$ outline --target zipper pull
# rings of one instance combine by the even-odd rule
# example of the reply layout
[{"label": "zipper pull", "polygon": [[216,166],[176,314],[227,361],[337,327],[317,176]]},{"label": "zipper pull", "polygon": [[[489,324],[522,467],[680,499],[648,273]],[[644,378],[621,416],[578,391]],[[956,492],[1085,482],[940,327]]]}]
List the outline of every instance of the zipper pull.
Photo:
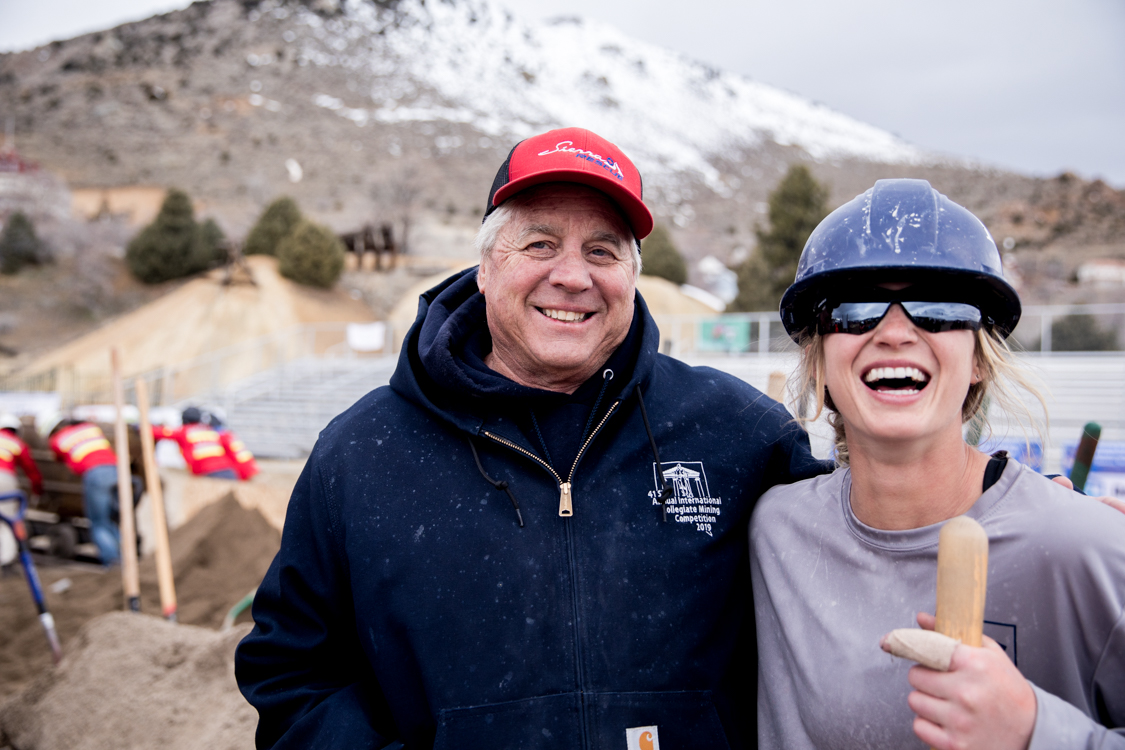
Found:
[{"label": "zipper pull", "polygon": [[571,482],[565,482],[560,484],[560,494],[559,517],[569,517],[573,515],[571,488]]}]

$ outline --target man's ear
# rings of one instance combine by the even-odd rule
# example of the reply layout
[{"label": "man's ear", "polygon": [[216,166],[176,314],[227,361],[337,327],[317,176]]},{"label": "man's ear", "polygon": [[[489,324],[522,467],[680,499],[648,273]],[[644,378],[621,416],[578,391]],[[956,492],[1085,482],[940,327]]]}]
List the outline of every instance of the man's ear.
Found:
[{"label": "man's ear", "polygon": [[478,289],[482,295],[485,293],[486,281],[486,264],[484,259],[482,258],[478,266],[477,279],[476,278]]}]

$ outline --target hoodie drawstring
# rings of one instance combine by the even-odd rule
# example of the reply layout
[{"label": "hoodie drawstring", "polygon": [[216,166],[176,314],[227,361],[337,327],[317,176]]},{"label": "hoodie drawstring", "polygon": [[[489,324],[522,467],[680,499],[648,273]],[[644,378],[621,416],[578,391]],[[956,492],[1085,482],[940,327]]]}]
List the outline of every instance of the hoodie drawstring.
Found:
[{"label": "hoodie drawstring", "polygon": [[511,501],[518,519],[518,524],[520,528],[524,528],[524,523],[518,502],[512,491],[510,489],[507,481],[501,480],[499,481],[495,480],[488,475],[481,464],[477,450],[471,437],[467,438],[477,467],[483,478],[497,490],[502,490],[506,492]]},{"label": "hoodie drawstring", "polygon": [[[484,479],[497,490],[506,491],[516,513],[519,527],[523,529],[524,523],[518,502],[507,481],[493,479],[484,469],[474,442],[471,437],[466,437],[479,472]],[[658,471],[661,466],[660,456],[647,414],[640,385],[636,385],[635,391],[645,429]],[[662,509],[662,521],[667,523],[667,502],[675,492],[670,484],[660,471],[661,491],[657,499]],[[603,374],[603,388],[597,399],[592,414],[596,414],[597,408],[613,375],[613,371],[607,369]],[[543,440],[532,410],[532,418],[541,443],[546,443]]]},{"label": "hoodie drawstring", "polygon": [[[589,435],[598,414],[598,409],[611,381],[615,378],[613,369],[606,368],[602,373],[603,384],[588,417],[587,423],[582,434],[580,442],[584,443]],[[540,444],[543,450],[544,457],[548,463],[555,466],[550,454],[533,408],[530,412],[533,426]]]},{"label": "hoodie drawstring", "polygon": [[538,438],[541,447],[543,451],[544,457],[547,463],[554,467],[554,463],[552,459],[535,414],[534,409],[529,409],[534,429]]},{"label": "hoodie drawstring", "polygon": [[661,470],[661,463],[655,439],[650,425],[642,395],[640,384],[638,383],[635,390],[646,432],[648,436],[661,481],[661,493],[657,499],[662,509],[662,521],[667,522],[667,500],[672,496],[674,491]]},{"label": "hoodie drawstring", "polygon": [[598,409],[610,383],[614,377],[614,370],[607,368],[602,372],[603,381],[603,385],[592,408],[582,436],[583,443],[589,434],[596,418],[598,414]]}]

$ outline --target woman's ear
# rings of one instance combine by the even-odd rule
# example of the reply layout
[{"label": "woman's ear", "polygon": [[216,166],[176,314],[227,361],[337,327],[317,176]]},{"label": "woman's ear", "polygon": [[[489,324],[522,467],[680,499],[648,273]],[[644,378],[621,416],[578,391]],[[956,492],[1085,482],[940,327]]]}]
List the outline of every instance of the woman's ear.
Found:
[{"label": "woman's ear", "polygon": [[974,353],[971,379],[970,384],[975,385],[979,383],[983,380],[982,372],[983,368],[980,359],[979,353]]}]

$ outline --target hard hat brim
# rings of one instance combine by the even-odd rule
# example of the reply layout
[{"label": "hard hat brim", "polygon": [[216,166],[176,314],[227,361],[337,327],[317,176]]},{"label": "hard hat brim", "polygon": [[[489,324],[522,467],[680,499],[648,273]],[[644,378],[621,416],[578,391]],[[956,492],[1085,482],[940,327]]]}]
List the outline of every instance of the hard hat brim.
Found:
[{"label": "hard hat brim", "polygon": [[941,278],[949,289],[948,301],[965,301],[980,309],[987,325],[1003,338],[1007,338],[1015,328],[1022,316],[1022,305],[1014,288],[1004,280],[990,274],[940,267],[921,267],[914,265],[897,267],[845,268],[816,274],[791,285],[782,298],[780,309],[783,324],[791,339],[799,343],[815,331],[818,312],[825,301],[833,298],[843,301],[850,289],[888,282],[931,283]]}]

